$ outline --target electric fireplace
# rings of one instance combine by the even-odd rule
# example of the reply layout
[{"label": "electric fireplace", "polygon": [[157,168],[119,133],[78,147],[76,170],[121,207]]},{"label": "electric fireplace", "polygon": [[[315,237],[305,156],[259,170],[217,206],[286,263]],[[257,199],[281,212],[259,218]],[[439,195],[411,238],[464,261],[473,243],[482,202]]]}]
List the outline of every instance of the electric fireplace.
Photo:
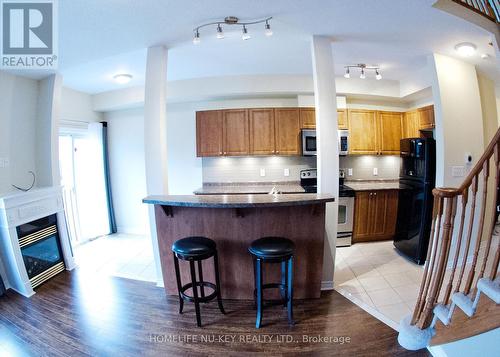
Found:
[{"label": "electric fireplace", "polygon": [[17,229],[21,253],[29,279],[33,288],[38,286],[52,277],[63,271],[65,267],[57,227],[57,218],[55,214],[18,226]]},{"label": "electric fireplace", "polygon": [[11,289],[26,297],[32,297],[35,293],[35,288],[64,270],[72,271],[75,267],[75,263],[72,248],[68,234],[61,187],[55,186],[51,187],[35,188],[27,192],[12,192],[0,197],[0,274],[6,289]]}]

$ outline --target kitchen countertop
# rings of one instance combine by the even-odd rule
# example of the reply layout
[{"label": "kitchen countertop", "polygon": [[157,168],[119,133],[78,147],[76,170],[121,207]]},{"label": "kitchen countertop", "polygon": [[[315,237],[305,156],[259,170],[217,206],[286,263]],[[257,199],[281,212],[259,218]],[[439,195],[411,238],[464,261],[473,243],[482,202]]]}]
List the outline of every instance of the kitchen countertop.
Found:
[{"label": "kitchen countertop", "polygon": [[353,190],[358,191],[381,190],[396,190],[400,189],[398,180],[361,180],[357,181],[345,181],[345,185],[352,188]]},{"label": "kitchen countertop", "polygon": [[254,194],[240,195],[236,194],[226,195],[157,195],[149,196],[143,199],[143,203],[168,206],[193,207],[218,208],[249,208],[294,206],[307,205],[331,202],[335,201],[333,196],[324,194],[305,193],[301,194],[278,194],[274,195],[266,194]]},{"label": "kitchen countertop", "polygon": [[210,195],[233,194],[267,194],[274,188],[283,194],[298,193],[305,193],[304,189],[300,186],[300,182],[296,181],[290,182],[266,182],[258,183],[260,182],[224,183],[207,183],[193,192],[196,195]]}]

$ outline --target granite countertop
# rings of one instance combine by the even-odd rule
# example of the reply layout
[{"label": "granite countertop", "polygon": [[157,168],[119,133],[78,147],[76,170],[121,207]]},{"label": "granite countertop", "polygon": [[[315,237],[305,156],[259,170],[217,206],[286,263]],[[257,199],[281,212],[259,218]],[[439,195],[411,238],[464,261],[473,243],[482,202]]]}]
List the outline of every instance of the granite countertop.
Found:
[{"label": "granite countertop", "polygon": [[336,201],[333,196],[324,194],[304,193],[302,194],[278,194],[274,195],[266,194],[255,194],[239,195],[237,194],[225,195],[159,195],[149,196],[143,199],[143,203],[168,206],[193,207],[220,208],[249,208],[293,206],[317,204]]},{"label": "granite countertop", "polygon": [[200,188],[192,192],[197,195],[210,195],[233,194],[267,194],[273,190],[274,188],[281,193],[285,194],[298,193],[305,193],[304,189],[300,186],[300,182],[296,181],[290,182],[253,182],[231,183],[206,183]]},{"label": "granite countertop", "polygon": [[381,190],[396,190],[400,189],[398,180],[361,180],[357,181],[345,181],[345,185],[352,188],[353,190],[358,191]]}]

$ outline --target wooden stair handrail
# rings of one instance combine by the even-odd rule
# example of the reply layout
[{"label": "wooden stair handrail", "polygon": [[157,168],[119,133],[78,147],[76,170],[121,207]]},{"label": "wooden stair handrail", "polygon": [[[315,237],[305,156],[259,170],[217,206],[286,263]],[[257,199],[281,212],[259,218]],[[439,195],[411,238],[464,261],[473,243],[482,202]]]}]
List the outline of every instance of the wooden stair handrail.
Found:
[{"label": "wooden stair handrail", "polygon": [[[486,277],[492,280],[497,276],[500,262],[500,240],[496,247],[492,247],[492,237],[497,217],[494,211],[490,220],[486,222],[486,214],[490,203],[488,199],[492,197],[495,211],[499,192],[500,182],[500,127],[478,161],[458,188],[437,188],[433,189],[434,203],[428,252],[422,281],[414,311],[410,323],[423,330],[432,324],[434,307],[439,303],[447,306],[451,300],[451,295],[460,292],[470,298],[476,291],[477,280]],[[458,215],[460,220],[457,230],[457,237],[456,244],[452,247],[451,242],[454,236],[455,220]],[[450,275],[445,283],[445,275],[449,266]],[[490,178],[490,163],[494,168],[493,174]],[[487,270],[487,263],[491,263],[491,271]],[[488,189],[491,183],[495,184],[494,189]],[[476,219],[476,208],[481,212]],[[472,253],[472,261],[467,260]],[[491,250],[493,257],[489,259]],[[459,209],[461,214],[456,215]]]},{"label": "wooden stair handrail", "polygon": [[500,10],[494,0],[451,0],[454,2],[461,5],[466,8],[483,16],[496,23],[500,23]]}]

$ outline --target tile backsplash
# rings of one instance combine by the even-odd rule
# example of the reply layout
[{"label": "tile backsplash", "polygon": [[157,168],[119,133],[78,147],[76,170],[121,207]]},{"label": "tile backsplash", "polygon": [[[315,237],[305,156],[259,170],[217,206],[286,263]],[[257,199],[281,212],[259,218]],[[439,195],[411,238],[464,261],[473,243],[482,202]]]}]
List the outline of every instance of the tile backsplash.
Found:
[{"label": "tile backsplash", "polygon": [[[238,157],[202,158],[202,174],[204,183],[223,182],[262,182],[285,181],[300,181],[299,173],[301,169],[316,168],[316,157],[295,157],[269,156],[267,157]],[[289,176],[284,176],[284,169],[289,169]],[[261,169],[265,170],[265,176],[261,176]]]},{"label": "tile backsplash", "polygon": [[[346,180],[364,180],[387,179],[398,179],[399,175],[400,165],[401,160],[399,156],[377,156],[364,155],[360,156],[346,156],[340,157],[339,167],[345,169]],[[348,176],[347,168],[352,168],[353,174],[352,176]],[[373,175],[374,169],[375,167],[378,171],[378,175]]]},{"label": "tile backsplash", "polygon": [[[202,163],[203,183],[246,182],[300,181],[299,174],[300,170],[310,168],[316,168],[316,157],[292,157],[269,156],[265,157],[237,157],[203,158]],[[399,175],[400,161],[399,156],[375,156],[363,155],[361,156],[344,156],[340,157],[339,167],[346,169],[346,180],[398,179]],[[352,167],[353,175],[348,177],[347,169]],[[284,169],[289,169],[289,176],[284,176]],[[378,175],[373,175],[373,168],[378,170]],[[261,176],[261,169],[265,170],[265,176]]]}]

